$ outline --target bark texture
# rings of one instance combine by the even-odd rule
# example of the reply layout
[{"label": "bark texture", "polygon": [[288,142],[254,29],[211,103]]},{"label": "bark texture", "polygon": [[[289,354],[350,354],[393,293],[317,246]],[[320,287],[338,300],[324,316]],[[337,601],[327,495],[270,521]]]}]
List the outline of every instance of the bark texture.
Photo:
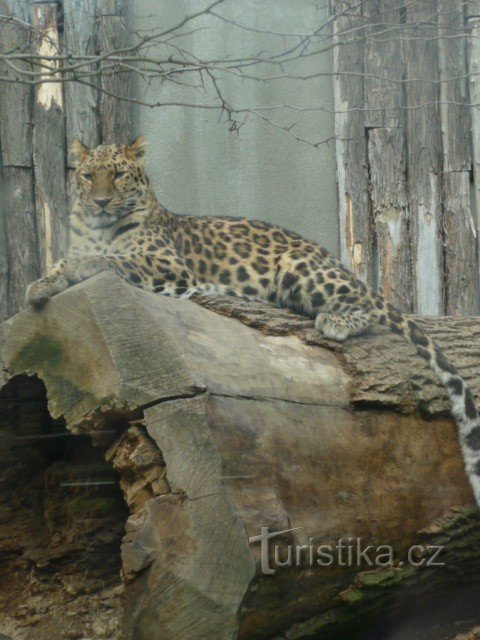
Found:
[{"label": "bark texture", "polygon": [[[66,192],[65,117],[63,88],[61,84],[52,82],[38,85],[34,90],[33,120],[33,157],[35,178],[34,182],[40,262],[40,268],[43,273],[51,269],[53,265],[65,252],[68,240],[68,225],[69,221]],[[42,62],[49,71],[53,71],[59,66],[48,61],[48,56],[56,55],[60,50],[60,36],[57,15],[57,2],[32,5],[32,24],[42,35],[35,39],[35,52],[43,58]]]},{"label": "bark texture", "polygon": [[448,38],[452,31],[462,32],[465,22],[465,6],[453,0],[442,0],[438,3],[439,17],[439,54],[441,87],[440,92],[441,105],[440,110],[443,158],[443,177],[444,229],[446,290],[445,295],[446,313],[450,315],[460,315],[464,313],[475,313],[478,308],[478,279],[467,275],[478,270],[475,210],[471,210],[470,175],[472,166],[469,135],[471,127],[470,110],[465,105],[469,102],[467,82],[464,81],[467,74],[467,66],[465,40],[461,38]]},{"label": "bark texture", "polygon": [[[2,161],[2,197],[0,201],[0,211],[1,225],[5,234],[2,239],[2,254],[0,258],[6,268],[0,286],[0,318],[4,318],[16,312],[22,305],[24,297],[25,283],[38,277],[40,273],[40,264],[36,224],[33,183],[32,132],[31,110],[32,106],[32,95],[31,88],[21,84],[1,83],[0,98],[0,137]],[[0,46],[4,52],[19,47],[24,48],[28,47],[28,38],[24,31],[9,24],[2,27],[1,42]],[[19,0],[12,3],[7,0],[0,0],[0,12],[5,15],[12,13],[20,20],[29,21],[29,1]]]},{"label": "bark texture", "polygon": [[[369,184],[375,240],[377,259],[377,272],[374,279],[382,289],[389,300],[404,311],[411,311],[413,307],[411,280],[411,263],[410,246],[406,240],[409,234],[410,214],[408,203],[406,173],[406,146],[404,137],[405,115],[403,108],[403,94],[398,91],[391,92],[391,83],[401,83],[404,71],[402,62],[403,44],[399,38],[382,38],[384,28],[394,29],[400,20],[400,11],[397,0],[373,0],[369,3],[370,19],[379,25],[371,28],[370,37],[366,42],[365,61],[365,130],[370,178]],[[389,81],[382,80],[387,68]]]},{"label": "bark texture", "polygon": [[[369,283],[382,289],[389,300],[403,310],[429,315],[477,315],[479,308],[478,273],[478,215],[480,199],[478,158],[479,126],[478,105],[479,91],[478,2],[459,3],[454,0],[420,0],[406,4],[391,0],[369,0],[354,7],[340,1],[331,3],[332,12],[341,16],[333,21],[338,34],[333,55],[337,162],[342,260],[352,268],[351,257],[345,248],[351,245],[352,231],[360,230],[362,246],[370,246],[369,256],[373,269]],[[361,192],[363,206],[358,206],[354,194]],[[474,166],[472,174],[471,148],[473,148]],[[475,198],[471,198],[472,181]],[[473,144],[469,140],[471,129]]]},{"label": "bark texture", "polygon": [[350,38],[348,34],[357,30],[362,25],[362,17],[347,10],[347,4],[342,0],[330,0],[331,13],[341,15],[333,22],[334,46],[333,50],[334,78],[335,125],[337,180],[339,203],[340,254],[342,262],[362,280],[372,285],[372,235],[367,173],[365,165],[366,149],[364,113],[364,84],[361,75],[364,68],[364,42],[362,38]]},{"label": "bark texture", "polygon": [[[381,330],[343,345],[332,345],[318,336],[310,321],[266,305],[223,298],[180,301],[142,292],[110,274],[102,274],[54,298],[40,311],[25,311],[0,326],[3,402],[9,409],[1,430],[4,455],[1,462],[0,547],[4,566],[19,603],[28,605],[23,621],[3,597],[0,631],[21,639],[33,637],[28,621],[35,617],[35,638],[48,638],[49,615],[65,631],[87,633],[96,617],[86,603],[85,592],[95,598],[101,613],[111,608],[111,628],[100,620],[96,637],[146,640],[195,639],[334,638],[410,606],[462,586],[478,596],[480,518],[472,502],[445,393],[409,346]],[[480,339],[478,319],[420,319],[479,394],[477,361]],[[359,538],[367,544],[392,546],[396,558],[391,566],[370,566],[361,561],[324,567],[309,563],[309,546],[334,545],[340,539]],[[279,566],[271,555],[274,576],[262,573],[259,543],[248,539],[259,535],[262,527],[278,533],[279,561],[288,558],[288,545],[305,545],[295,566]],[[405,561],[411,545],[443,545],[441,568],[418,567]],[[97,460],[96,489],[84,496],[82,467],[89,458]],[[32,375],[44,382],[49,411],[33,404]],[[35,598],[19,566],[27,556],[29,574],[44,585],[43,596]],[[71,439],[70,446],[55,452],[38,433]],[[97,484],[116,472],[128,511],[122,509],[114,485]],[[13,488],[22,476],[36,489],[29,494],[25,479],[19,483],[28,499],[18,508]],[[84,546],[90,550],[80,584],[75,558]],[[418,548],[414,559],[426,561],[430,552]],[[92,456],[91,440],[107,461]],[[73,485],[81,503],[67,497]],[[101,501],[100,486],[112,489]],[[126,522],[120,553],[119,529]],[[88,512],[90,525],[78,531]],[[58,576],[55,589],[48,576]],[[43,616],[38,609],[51,602]],[[81,512],[72,514],[72,501]],[[122,582],[115,576],[120,564]]]}]

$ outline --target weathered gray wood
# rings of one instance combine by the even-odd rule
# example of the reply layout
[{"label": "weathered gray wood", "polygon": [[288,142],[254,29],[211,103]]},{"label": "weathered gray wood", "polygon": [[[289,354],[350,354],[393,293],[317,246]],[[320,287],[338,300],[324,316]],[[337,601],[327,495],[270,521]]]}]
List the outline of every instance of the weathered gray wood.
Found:
[{"label": "weathered gray wood", "polygon": [[[94,88],[74,82],[70,82],[65,85],[66,133],[67,145],[69,149],[74,139],[79,139],[90,149],[100,143],[97,105],[98,99],[98,93]],[[95,53],[96,32],[95,0],[83,0],[79,3],[75,0],[64,0],[63,4],[64,18],[64,30],[63,49],[71,55],[91,55]],[[93,66],[88,69],[94,71]]]},{"label": "weathered gray wood", "polygon": [[[273,308],[269,305],[218,297],[199,297],[197,302],[226,316],[235,318],[268,334],[275,335],[293,334],[310,344],[325,347],[339,354],[349,373],[354,379],[351,392],[351,401],[361,407],[369,404],[386,409],[394,407],[401,412],[409,412],[414,407],[429,415],[441,414],[449,411],[449,401],[445,393],[441,392],[437,378],[425,363],[419,363],[413,347],[406,345],[404,340],[379,327],[364,335],[358,340],[351,340],[344,346],[325,340],[313,327],[313,322],[285,310]],[[476,397],[480,399],[480,381],[476,372],[478,361],[477,354],[480,349],[480,325],[477,318],[435,318],[415,317],[416,321],[431,335],[469,383]],[[412,358],[417,360],[412,374]]]},{"label": "weathered gray wood", "polygon": [[[28,200],[33,196],[32,140],[31,106],[32,88],[22,84],[0,82],[0,141],[2,157],[2,197],[0,205],[0,233],[3,237],[0,241],[0,279],[0,317],[5,318],[18,310],[23,304],[25,280],[39,277],[40,271],[37,248],[35,210],[34,203]],[[29,36],[28,31],[17,26],[13,22],[2,26],[0,45],[4,51],[16,46],[28,48]],[[28,20],[29,4],[28,0],[0,0],[0,13],[11,16],[23,21]],[[1,72],[13,77],[12,71],[1,65]]]},{"label": "weathered gray wood", "polygon": [[403,83],[404,62],[402,57],[404,46],[400,37],[403,28],[398,0],[368,0],[363,7],[366,18],[365,27],[366,40],[365,45],[365,77],[364,81],[365,109],[364,121],[367,128],[402,128],[404,121]]},{"label": "weathered gray wood", "polygon": [[382,128],[371,129],[368,134],[368,156],[371,181],[370,186],[375,229],[376,251],[377,281],[387,299],[397,307],[407,312],[413,309],[412,267],[410,245],[408,241],[409,233],[410,214],[405,177],[406,172],[405,151],[405,142],[402,128],[398,127]]},{"label": "weathered gray wood", "polygon": [[[372,283],[372,234],[369,205],[364,114],[364,96],[363,79],[357,75],[348,75],[353,70],[359,75],[364,69],[364,43],[361,30],[356,32],[357,36],[350,34],[342,36],[342,31],[358,28],[363,24],[362,17],[348,12],[343,16],[333,20],[333,39],[335,46],[333,53],[335,124],[337,175],[339,202],[340,248],[341,261],[359,277],[366,282]],[[330,7],[332,13],[336,14],[345,9],[346,3],[341,0],[331,0]]]},{"label": "weathered gray wood", "polygon": [[[369,17],[365,55],[365,116],[370,182],[370,192],[376,247],[376,280],[388,300],[406,312],[413,309],[411,261],[408,239],[409,231],[409,213],[406,178],[406,161],[404,97],[403,77],[404,73],[403,44],[399,36],[402,27],[397,0],[372,0],[365,5],[365,12]],[[389,28],[394,29],[390,37],[385,37],[384,31]]]},{"label": "weathered gray wood", "polygon": [[[363,84],[364,108],[363,121],[367,143],[368,175],[373,225],[368,234],[372,247],[373,283],[378,283],[397,306],[427,314],[475,314],[479,307],[478,274],[479,270],[477,221],[470,202],[470,169],[469,114],[463,105],[470,100],[473,104],[480,103],[480,91],[477,79],[480,55],[477,51],[479,2],[458,3],[451,0],[422,0],[404,5],[393,0],[385,2],[372,0],[363,5],[365,44],[365,65],[352,57],[342,68],[345,84],[350,83],[361,94],[361,72],[365,71]],[[362,180],[362,168],[342,161],[346,145],[336,145],[339,186]],[[361,135],[355,111],[345,115],[337,114],[337,134],[355,140]],[[353,43],[334,50],[334,71],[339,71],[339,62],[357,45],[354,34],[364,33],[357,29],[347,36]],[[465,51],[465,10],[468,29],[476,31],[469,40],[470,97],[467,93]],[[480,141],[478,109],[472,109],[473,151],[476,157]],[[346,215],[340,196],[340,221],[343,241]],[[476,158],[474,169],[475,184],[480,183],[480,170]],[[342,111],[349,103],[336,99],[336,111]],[[476,209],[480,211],[480,190],[476,189]],[[351,267],[351,262],[342,246],[342,258]],[[346,5],[340,2],[332,7],[340,12]],[[337,97],[342,95],[337,78]],[[342,24],[342,19],[335,21],[337,30]]]},{"label": "weathered gray wood", "polygon": [[[65,120],[63,88],[61,83],[49,82],[36,85],[33,112],[33,156],[35,171],[35,191],[39,250],[42,271],[47,272],[58,258],[65,254],[68,234],[68,208],[66,194]],[[37,53],[42,56],[56,55],[60,52],[57,18],[58,3],[32,4],[32,24],[45,37],[38,37],[35,41]],[[57,63],[44,61],[51,71],[58,67]]]},{"label": "weathered gray wood", "polygon": [[480,24],[478,18],[480,15],[480,0],[472,0],[467,4],[466,11],[466,25],[467,33],[471,36],[467,38],[467,67],[469,75],[468,86],[469,100],[471,104],[476,105],[470,110],[473,164],[473,186],[476,217],[477,263],[475,272],[480,271],[480,242],[479,223],[480,201]]},{"label": "weathered gray wood", "polygon": [[[439,28],[439,58],[441,83],[440,88],[440,107],[443,159],[443,190],[445,249],[445,286],[446,312],[453,315],[474,314],[479,310],[479,296],[478,277],[471,277],[477,270],[477,230],[470,203],[470,174],[471,166],[469,133],[470,129],[470,119],[467,104],[466,61],[465,38],[459,37],[464,28],[464,4],[451,0],[440,0],[438,4]],[[455,33],[458,37],[450,37]]]},{"label": "weathered gray wood", "polygon": [[[197,299],[202,304],[261,328],[263,334],[188,301],[170,299],[137,290],[111,274],[102,274],[55,297],[40,311],[26,311],[0,326],[0,374],[5,381],[25,373],[39,375],[46,385],[51,415],[63,416],[70,432],[90,434],[94,441],[110,445],[106,457],[118,472],[131,511],[122,548],[122,573],[125,583],[125,637],[143,640],[199,640],[270,637],[307,638],[315,633],[341,637],[367,619],[422,596],[427,588],[430,596],[467,578],[478,584],[480,518],[469,506],[473,496],[464,475],[455,426],[445,411],[445,394],[413,350],[382,330],[335,346],[317,336],[312,322],[271,306],[232,299]],[[350,566],[276,568],[276,575],[262,575],[258,544],[248,542],[263,526],[274,532],[293,529],[277,540],[284,558],[287,544],[333,543],[346,536],[393,546],[397,558],[404,560],[407,548],[414,543],[444,544],[448,571],[431,572],[405,564],[382,568]],[[463,374],[478,379],[478,363],[473,356],[480,348],[478,321],[471,319],[429,319],[428,326]],[[427,406],[431,414],[427,421],[420,414]],[[473,388],[478,399],[479,382]]]},{"label": "weathered gray wood", "polygon": [[3,205],[6,213],[5,220],[9,262],[9,302],[6,310],[2,310],[4,315],[10,315],[16,312],[24,306],[25,288],[25,283],[37,279],[40,275],[37,234],[36,230],[31,168],[4,167],[3,172],[4,182]]},{"label": "weathered gray wood", "polygon": [[406,35],[411,37],[405,50],[407,89],[407,106],[408,174],[410,202],[412,259],[414,266],[414,278],[416,303],[415,307],[420,314],[437,315],[444,313],[443,290],[443,261],[441,185],[442,153],[438,104],[439,86],[431,80],[439,79],[437,30],[436,26],[437,4],[435,0],[417,0],[406,7],[407,22]]},{"label": "weathered gray wood", "polygon": [[[31,107],[32,87],[23,84],[0,82],[0,136],[3,160],[4,166],[27,167],[32,167],[32,151],[31,142],[32,134]],[[4,52],[17,47],[28,50],[29,36],[28,30],[20,27],[13,23],[7,24],[2,24],[0,46]],[[28,23],[30,11],[29,0],[0,0],[0,14],[11,16]],[[6,75],[14,79],[15,73],[0,62],[1,75]],[[29,68],[28,63],[18,62],[18,67]]]},{"label": "weathered gray wood", "polygon": [[[8,316],[9,292],[9,271],[8,246],[6,232],[6,213],[3,200],[0,196],[0,320],[5,320]],[[3,177],[3,168],[1,164],[1,156],[0,159],[0,193],[4,194]]]},{"label": "weathered gray wood", "polygon": [[[106,92],[100,94],[100,121],[102,141],[109,143],[124,143],[129,138],[131,130],[131,123],[130,106],[128,102],[124,102],[112,96],[129,96],[130,84],[129,75],[119,68],[116,74],[102,77],[100,81],[102,89]],[[98,40],[97,47],[101,54],[111,51],[120,49],[126,46],[128,42],[128,32],[125,25],[124,14],[126,7],[125,0],[98,0],[97,5]],[[108,60],[104,64],[112,64]]]}]

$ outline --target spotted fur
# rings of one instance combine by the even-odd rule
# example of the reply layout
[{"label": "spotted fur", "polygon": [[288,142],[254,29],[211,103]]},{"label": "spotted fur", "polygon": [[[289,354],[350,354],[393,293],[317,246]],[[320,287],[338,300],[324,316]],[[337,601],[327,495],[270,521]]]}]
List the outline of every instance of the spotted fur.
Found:
[{"label": "spotted fur", "polygon": [[222,293],[269,301],[315,319],[316,328],[327,338],[340,341],[363,332],[376,324],[385,325],[412,344],[437,375],[448,392],[457,425],[466,469],[476,500],[480,506],[480,420],[469,388],[435,343],[412,321],[357,279],[339,261],[320,246],[278,226],[242,218],[181,216],[169,212],[158,203],[144,169],[145,140],[141,137],[129,145],[103,145],[89,151],[79,140],[72,145],[77,162],[77,190],[70,223],[71,244],[68,257],[60,262],[43,278],[27,287],[27,301],[37,306],[60,291],[101,271],[111,269],[129,282],[145,290],[172,296],[189,297],[195,292]]}]

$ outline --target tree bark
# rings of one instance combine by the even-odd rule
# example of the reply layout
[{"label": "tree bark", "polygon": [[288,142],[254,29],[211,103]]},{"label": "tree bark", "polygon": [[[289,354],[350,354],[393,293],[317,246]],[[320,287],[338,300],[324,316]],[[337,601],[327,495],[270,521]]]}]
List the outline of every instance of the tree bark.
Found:
[{"label": "tree bark", "polygon": [[[371,284],[382,288],[387,298],[405,311],[431,315],[460,315],[477,314],[479,307],[478,272],[478,219],[474,212],[480,210],[480,174],[478,158],[480,131],[478,108],[479,100],[478,1],[459,3],[454,0],[420,0],[404,5],[391,1],[368,0],[360,7],[351,5],[346,15],[341,14],[346,3],[337,2],[330,4],[339,17],[334,20],[334,85],[341,258],[352,270],[356,270],[349,248],[356,242],[370,247]],[[470,192],[473,183],[476,207],[472,208]],[[471,177],[471,147],[473,151],[473,181]],[[348,225],[351,210],[355,226]],[[371,219],[365,205],[370,201]],[[473,145],[469,140],[470,120]]]},{"label": "tree bark", "polygon": [[3,171],[3,183],[4,189],[2,200],[2,204],[5,214],[5,222],[8,263],[8,293],[7,308],[2,310],[2,316],[7,317],[21,309],[24,305],[26,283],[36,280],[41,274],[36,223],[35,217],[34,192],[31,167],[14,167],[4,166]]},{"label": "tree bark", "polygon": [[[471,34],[467,41],[467,70],[470,75],[468,85],[468,90],[469,100],[471,104],[480,104],[480,26],[478,20],[480,13],[480,0],[472,0],[468,5],[466,9],[467,14],[466,19],[467,33]],[[473,185],[475,209],[477,213],[476,227],[477,255],[477,262],[476,269],[479,270],[480,246],[480,238],[478,220],[478,212],[480,212],[480,114],[478,108],[473,108],[471,113],[472,158],[473,162]]]},{"label": "tree bark", "polygon": [[[97,110],[98,94],[95,88],[72,82],[66,84],[64,89],[65,93],[66,114],[67,122],[67,147],[70,148],[74,139],[80,139],[87,147],[92,148],[100,143],[100,129]],[[63,0],[64,18],[64,50],[71,54],[84,55],[93,55],[95,51],[96,40],[95,36],[96,30],[95,0],[84,0],[80,3],[73,0]]]},{"label": "tree bark", "polygon": [[[102,142],[124,144],[130,142],[125,138],[131,133],[131,117],[129,103],[119,100],[114,96],[123,95],[129,96],[130,75],[123,69],[118,68],[115,74],[101,78],[103,92],[99,95],[100,122]],[[121,49],[128,44],[128,33],[125,27],[125,20],[124,13],[126,9],[126,0],[97,0],[97,20],[98,26],[97,45],[100,53],[104,53],[112,50]]]},{"label": "tree bark", "polygon": [[[412,38],[406,49],[406,75],[408,82],[406,91],[408,158],[408,174],[412,224],[411,229],[412,260],[414,267],[414,283],[416,294],[416,309],[420,314],[437,315],[444,313],[443,253],[442,232],[441,165],[442,153],[439,108],[439,87],[431,78],[439,78],[439,60],[437,30],[434,21],[437,14],[437,3],[433,0],[419,0],[407,7],[407,20],[411,24],[405,33]],[[417,28],[416,21],[431,24],[429,29],[424,23],[422,28]]]},{"label": "tree bark", "polygon": [[[0,139],[2,158],[2,198],[0,204],[3,222],[2,226],[5,234],[2,244],[2,261],[8,260],[7,272],[1,285],[0,310],[0,318],[4,319],[16,312],[23,306],[25,283],[36,279],[40,274],[40,268],[33,187],[32,133],[31,113],[32,103],[32,88],[25,85],[1,82],[0,93]],[[28,48],[28,38],[23,30],[11,24],[3,26],[0,47],[6,51],[17,47]],[[22,21],[29,21],[29,3],[25,0],[0,0],[0,13],[7,15],[12,15]]]},{"label": "tree bark", "polygon": [[[68,230],[69,218],[66,194],[65,115],[63,88],[61,83],[51,82],[35,86],[35,96],[33,110],[33,157],[35,177],[35,190],[39,253],[42,274],[48,272],[56,261],[66,253],[68,241]],[[57,17],[57,2],[32,4],[32,24],[42,35],[35,38],[35,50],[38,55],[46,57],[60,53],[60,41]],[[44,59],[43,62],[48,70],[53,71],[59,66]]]},{"label": "tree bark", "polygon": [[[26,452],[15,439],[33,420],[44,434],[46,427],[21,392],[26,376],[38,376],[46,386],[50,429],[68,434],[89,435],[118,475],[129,513],[121,551],[122,585],[110,604],[119,620],[124,601],[123,628],[116,637],[140,639],[236,639],[335,637],[396,612],[410,602],[434,598],[462,583],[478,594],[480,519],[464,472],[454,423],[448,414],[446,394],[411,347],[381,329],[338,346],[316,334],[311,321],[264,304],[221,298],[200,298],[195,302],[170,299],[136,290],[111,274],[102,274],[55,297],[41,311],[25,311],[0,326],[0,368],[7,391],[17,384],[16,400],[3,396],[11,409],[2,429],[3,465]],[[49,572],[63,572],[50,551],[55,534],[65,533],[62,502],[55,481],[68,465],[50,452],[43,466],[35,464],[36,474],[51,480],[37,483],[40,504],[42,491],[53,505],[50,534],[37,532],[36,556],[20,535],[13,548],[3,527],[31,511],[9,509],[10,519],[0,516],[0,549],[7,550],[11,577],[14,554],[35,558],[27,570],[41,576],[45,556],[51,557]],[[480,348],[478,319],[419,319],[470,383],[478,400],[480,389],[476,354]],[[353,539],[352,545],[391,545],[395,559],[390,567],[336,558],[331,566],[318,566],[316,550],[321,543],[331,549],[341,540]],[[262,528],[284,533],[273,538],[283,562],[293,546],[292,566],[279,566],[272,554],[268,566],[276,572],[265,576],[257,538]],[[410,560],[426,562],[429,545],[441,545],[442,567],[432,570],[406,562],[411,545],[419,545]],[[63,602],[60,588],[55,618],[60,625],[82,594]],[[90,548],[101,542],[104,523],[89,534]],[[36,621],[36,638],[48,637],[40,619]],[[4,608],[10,634],[17,618]],[[16,568],[26,599],[29,583]],[[29,442],[29,459],[23,458],[27,470],[36,451]],[[8,506],[12,486],[2,489]]]},{"label": "tree bark", "polygon": [[373,284],[372,271],[372,250],[373,246],[368,186],[368,176],[366,164],[366,148],[364,114],[364,90],[362,74],[364,65],[364,40],[360,28],[363,24],[363,18],[347,10],[347,4],[342,0],[331,0],[330,6],[332,15],[341,14],[333,23],[333,68],[334,76],[333,83],[335,114],[335,135],[338,193],[339,203],[340,256],[343,263],[363,281]]},{"label": "tree bark", "polygon": [[475,273],[477,269],[477,235],[476,224],[471,207],[470,180],[471,164],[470,142],[469,138],[471,125],[469,114],[467,92],[467,76],[465,39],[447,37],[454,32],[461,33],[465,22],[464,10],[465,6],[453,0],[440,0],[439,5],[439,36],[440,86],[440,114],[442,138],[443,162],[442,185],[444,206],[445,282],[446,313],[450,315],[465,315],[478,313],[479,307],[478,278],[467,277],[467,274]]},{"label": "tree bark", "polygon": [[[403,45],[398,36],[400,20],[400,11],[395,1],[371,0],[366,4],[366,11],[373,26],[368,31],[365,54],[365,120],[369,174],[369,185],[373,218],[377,275],[375,280],[382,289],[386,299],[406,312],[413,310],[413,298],[410,247],[407,241],[410,221],[407,190],[404,97],[402,81],[404,76]],[[393,29],[393,37],[387,39],[381,35],[386,28]]]}]

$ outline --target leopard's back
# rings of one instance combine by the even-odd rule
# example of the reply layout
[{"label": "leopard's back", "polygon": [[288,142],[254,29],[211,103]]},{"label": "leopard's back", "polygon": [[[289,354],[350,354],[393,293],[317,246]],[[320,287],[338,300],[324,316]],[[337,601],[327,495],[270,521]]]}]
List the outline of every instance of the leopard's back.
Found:
[{"label": "leopard's back", "polygon": [[[311,293],[321,285],[333,285],[336,281],[356,287],[355,277],[343,268],[339,261],[321,246],[279,226],[262,221],[224,216],[214,217],[178,216],[171,214],[174,219],[172,236],[176,250],[193,273],[203,291],[232,294],[279,303],[284,302],[281,295],[277,295],[283,280],[279,278],[282,270],[288,264],[295,265],[295,273],[288,277],[286,283],[289,289],[294,280],[299,284],[302,279],[306,281],[307,288]],[[310,313],[312,309],[305,304],[301,311]]]}]

